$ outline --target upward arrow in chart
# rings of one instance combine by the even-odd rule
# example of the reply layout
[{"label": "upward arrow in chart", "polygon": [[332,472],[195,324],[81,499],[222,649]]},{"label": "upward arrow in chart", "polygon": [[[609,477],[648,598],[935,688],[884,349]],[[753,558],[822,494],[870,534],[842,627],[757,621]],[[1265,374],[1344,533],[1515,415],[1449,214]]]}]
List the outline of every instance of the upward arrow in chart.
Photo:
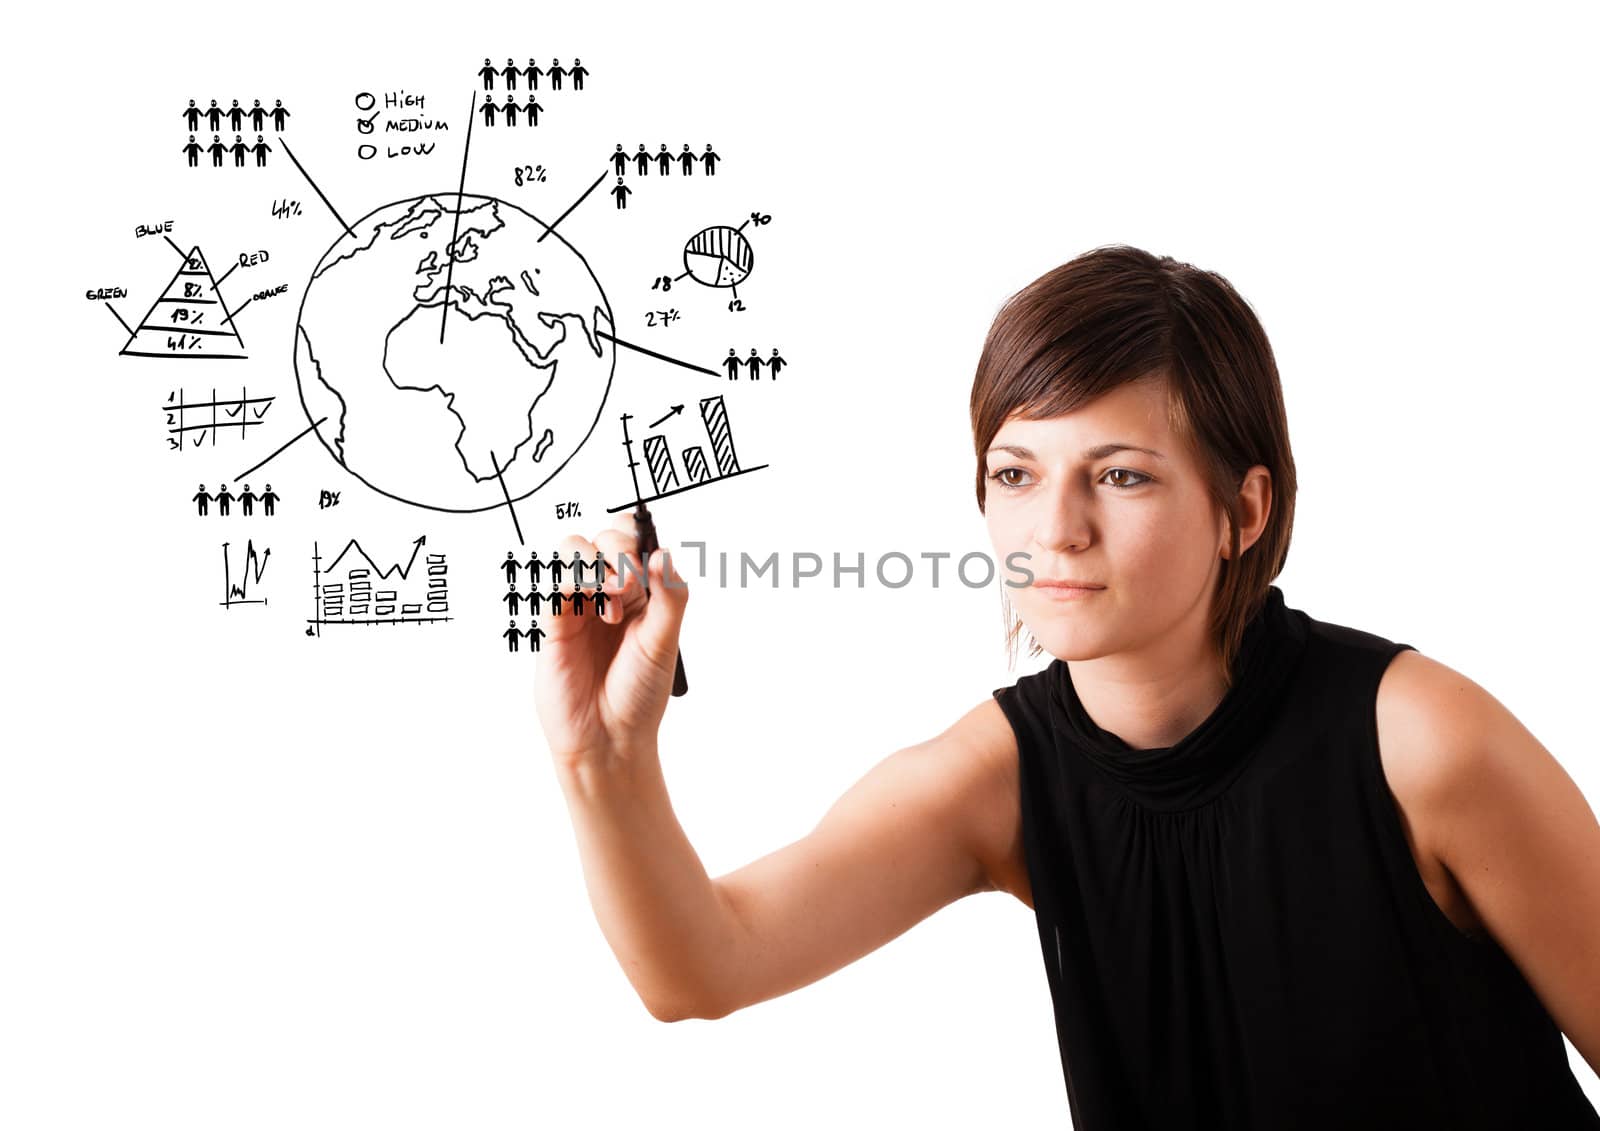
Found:
[{"label": "upward arrow in chart", "polygon": [[223,301],[215,279],[197,244],[186,255],[183,264],[140,322],[120,352],[124,356],[179,358],[242,359],[247,357],[242,340]]}]

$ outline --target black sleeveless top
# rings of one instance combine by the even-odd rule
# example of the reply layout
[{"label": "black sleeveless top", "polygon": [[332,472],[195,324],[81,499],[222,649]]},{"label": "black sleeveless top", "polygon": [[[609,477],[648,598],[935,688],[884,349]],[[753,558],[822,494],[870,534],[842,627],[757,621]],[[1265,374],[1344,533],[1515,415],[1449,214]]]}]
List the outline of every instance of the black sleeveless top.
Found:
[{"label": "black sleeveless top", "polygon": [[1191,1128],[1263,1129],[1600,1128],[1600,1118],[1571,1071],[1560,1031],[1511,960],[1490,938],[1465,935],[1436,906],[1414,864],[1379,757],[1375,715],[1376,687],[1390,659],[1412,646],[1312,618],[1286,606],[1274,585],[1245,631],[1231,687],[1209,717],[1172,748],[1135,750],[1087,716],[1063,660],[994,693],[1018,737],[1024,847],[1074,1127],[1081,1131],[1173,1131]]}]

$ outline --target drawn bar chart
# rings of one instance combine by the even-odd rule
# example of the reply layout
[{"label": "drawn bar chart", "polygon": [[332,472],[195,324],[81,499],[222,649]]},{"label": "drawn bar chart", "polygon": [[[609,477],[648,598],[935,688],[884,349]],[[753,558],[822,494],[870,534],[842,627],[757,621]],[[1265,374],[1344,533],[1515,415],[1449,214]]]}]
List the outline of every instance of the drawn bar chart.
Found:
[{"label": "drawn bar chart", "polygon": [[[684,447],[681,452],[683,474],[681,480],[667,436],[657,432],[643,438],[644,464],[653,493],[607,509],[607,513],[613,513],[725,479],[763,469],[765,464],[747,468],[741,466],[735,447],[732,429],[723,395],[702,398],[699,402],[700,419],[704,427],[705,441]],[[629,413],[622,416],[624,437],[623,444],[629,456],[628,465],[638,492],[637,462],[633,457],[631,439],[628,434]],[[705,452],[709,447],[712,462],[708,464]]]},{"label": "drawn bar chart", "polygon": [[[320,636],[323,625],[430,623],[450,621],[448,599],[448,566],[445,553],[424,553],[425,535],[414,541],[408,561],[381,568],[355,538],[350,539],[330,563],[324,565],[317,542],[313,546],[315,616],[308,618],[307,634]],[[425,572],[416,572],[421,557]],[[390,582],[389,587],[377,588],[379,582]]]}]

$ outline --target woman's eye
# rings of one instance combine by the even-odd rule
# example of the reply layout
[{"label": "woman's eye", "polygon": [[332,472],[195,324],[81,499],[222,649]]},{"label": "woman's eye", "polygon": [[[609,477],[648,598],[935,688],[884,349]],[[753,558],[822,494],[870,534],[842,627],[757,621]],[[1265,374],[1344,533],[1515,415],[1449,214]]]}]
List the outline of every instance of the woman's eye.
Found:
[{"label": "woman's eye", "polygon": [[1145,482],[1150,481],[1152,477],[1128,468],[1111,468],[1105,474],[1106,476],[1123,475],[1136,477],[1136,482],[1111,483],[1112,486],[1124,489],[1138,486]]},{"label": "woman's eye", "polygon": [[[1005,467],[988,474],[988,478],[1007,490],[1018,490],[1027,485],[1025,481],[1029,473],[1019,467]],[[1125,477],[1121,482],[1113,481],[1109,485],[1121,490],[1128,490],[1152,481],[1153,477],[1128,468],[1110,468],[1103,474],[1102,479],[1113,476],[1131,477],[1131,481]]]},{"label": "woman's eye", "polygon": [[1020,488],[1022,484],[1005,477],[1013,474],[1027,475],[1022,469],[1014,467],[1006,467],[991,473],[988,477],[991,481],[998,482],[1004,489],[1013,490]]}]

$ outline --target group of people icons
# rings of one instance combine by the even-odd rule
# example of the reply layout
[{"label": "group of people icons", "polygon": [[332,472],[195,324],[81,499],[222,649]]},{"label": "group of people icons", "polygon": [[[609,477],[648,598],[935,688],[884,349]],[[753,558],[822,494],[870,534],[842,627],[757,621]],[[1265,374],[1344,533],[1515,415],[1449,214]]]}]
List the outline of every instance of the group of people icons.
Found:
[{"label": "group of people icons", "polygon": [[535,589],[523,594],[512,583],[503,597],[511,616],[517,616],[521,605],[526,604],[530,615],[538,616],[547,605],[549,613],[557,616],[564,615],[583,616],[587,607],[592,607],[594,615],[603,615],[607,605],[616,598],[605,593],[603,589],[596,588],[591,593],[580,588],[569,594],[561,591],[556,583],[552,583],[552,590],[544,594]]},{"label": "group of people icons", "polygon": [[[509,652],[517,652],[523,639],[527,639],[530,652],[538,652],[545,632],[538,627],[537,617],[547,605],[551,615],[583,615],[586,606],[592,607],[595,615],[603,614],[608,602],[615,599],[598,588],[606,574],[607,564],[603,553],[597,552],[592,559],[585,559],[577,550],[566,560],[553,550],[546,560],[533,550],[525,563],[519,560],[515,552],[509,550],[501,565],[508,587],[504,599],[511,617],[508,628],[501,633]],[[525,603],[532,618],[526,631],[518,628],[516,618]],[[563,576],[569,572],[578,591],[568,594],[559,591]],[[524,595],[517,588],[518,576],[525,570],[531,590]],[[539,592],[537,587],[547,574],[554,589],[548,593]],[[594,592],[584,592],[585,578],[592,575]]]},{"label": "group of people icons", "polygon": [[218,516],[229,516],[231,504],[237,500],[242,514],[248,516],[254,514],[254,503],[259,500],[262,504],[264,514],[270,516],[275,514],[275,505],[280,496],[273,491],[270,482],[261,494],[255,494],[247,483],[237,496],[229,491],[227,485],[223,484],[215,495],[209,494],[203,482],[193,500],[197,505],[197,515],[204,516],[208,514],[210,504],[215,502]]},{"label": "group of people icons", "polygon": [[588,69],[583,67],[580,59],[574,58],[572,68],[562,68],[559,59],[554,59],[548,70],[541,70],[531,57],[526,68],[518,68],[514,59],[508,58],[503,68],[496,68],[490,58],[485,58],[483,67],[478,72],[483,81],[484,90],[493,91],[497,77],[502,80],[507,91],[516,91],[519,81],[525,81],[527,90],[538,90],[539,75],[544,74],[549,78],[550,89],[561,90],[563,78],[570,76],[573,90],[582,90],[585,78],[589,73]]},{"label": "group of people icons", "polygon": [[531,585],[538,585],[543,574],[548,572],[553,582],[557,585],[561,583],[564,572],[571,570],[574,584],[581,586],[585,584],[585,573],[593,573],[591,584],[597,585],[604,580],[607,567],[604,554],[598,551],[592,559],[585,559],[575,550],[570,560],[562,559],[554,550],[547,560],[542,560],[537,551],[533,551],[525,564],[519,561],[514,551],[508,551],[505,559],[501,564],[507,583],[514,588],[520,571],[526,570]]},{"label": "group of people icons", "polygon": [[[182,113],[189,132],[188,140],[182,148],[189,167],[199,167],[202,154],[210,153],[212,167],[222,167],[228,154],[232,153],[235,167],[245,167],[249,155],[253,154],[257,167],[266,166],[268,155],[274,148],[265,141],[264,132],[269,121],[274,131],[282,131],[290,114],[279,99],[271,108],[264,107],[259,99],[254,100],[251,107],[245,109],[236,98],[226,110],[214,98],[204,110],[198,106],[197,100],[191,98]],[[202,132],[202,121],[214,137],[209,145],[200,142],[197,135]],[[246,142],[243,136],[247,121],[249,130],[257,133],[254,144]],[[228,131],[235,132],[233,144],[226,143],[222,137],[225,122]]]},{"label": "group of people icons", "polygon": [[534,127],[538,126],[538,114],[545,109],[530,91],[525,105],[518,105],[515,94],[508,92],[503,103],[498,104],[486,97],[481,107],[481,111],[486,126],[495,126],[499,117],[505,126],[513,127],[517,125],[519,115],[525,114],[529,125]]},{"label": "group of people icons", "polygon": [[525,637],[529,643],[529,651],[537,654],[540,650],[540,642],[547,634],[539,628],[536,619],[530,621],[529,627],[525,630],[518,630],[515,618],[509,622],[509,626],[501,635],[508,641],[508,651],[513,653],[519,651],[519,641]]},{"label": "group of people icons", "polygon": [[245,167],[247,154],[254,153],[257,167],[266,165],[266,155],[273,149],[264,141],[264,135],[258,134],[254,145],[246,144],[241,135],[236,135],[232,146],[222,142],[220,135],[213,135],[213,142],[208,146],[199,145],[195,134],[190,134],[184,149],[190,167],[198,167],[200,155],[205,152],[210,152],[213,167],[223,167],[225,154],[233,153],[235,167]]},{"label": "group of people icons", "polygon": [[707,143],[704,153],[697,155],[691,151],[689,143],[685,142],[680,152],[675,155],[669,152],[666,143],[661,143],[655,155],[648,153],[644,143],[640,143],[636,152],[630,156],[624,150],[622,143],[617,143],[616,148],[610,159],[619,179],[628,172],[628,163],[632,160],[637,176],[648,176],[651,162],[656,163],[658,175],[666,176],[671,174],[673,162],[677,162],[683,176],[692,175],[697,160],[703,164],[705,176],[715,175],[716,163],[722,159],[713,149],[711,143]]},{"label": "group of people icons", "polygon": [[[569,560],[552,551],[548,559],[542,559],[537,551],[532,552],[526,563],[519,561],[514,551],[509,551],[501,565],[508,588],[503,598],[510,614],[515,618],[525,603],[531,615],[537,616],[547,608],[551,615],[584,615],[585,609],[591,607],[595,615],[603,614],[608,603],[616,599],[599,588],[608,567],[603,553],[597,551],[593,559],[585,559],[576,550]],[[563,578],[569,571],[576,590],[569,594],[560,591]],[[524,570],[527,574],[530,590],[524,594],[517,589],[518,577]],[[540,592],[538,586],[547,574],[552,588],[550,592]],[[509,646],[515,651],[516,645],[513,641]],[[585,585],[593,590],[584,592]]]},{"label": "group of people icons", "polygon": [[727,356],[722,363],[728,374],[729,380],[738,380],[741,365],[748,367],[750,380],[761,380],[761,368],[764,364],[769,370],[770,379],[775,380],[782,368],[789,364],[779,354],[778,349],[774,347],[770,357],[764,359],[759,356],[756,348],[752,347],[747,358],[739,358],[734,347],[730,347]]},{"label": "group of people icons", "polygon": [[217,100],[210,100],[210,106],[203,110],[198,107],[196,100],[191,99],[182,114],[191,133],[201,131],[200,121],[204,118],[207,130],[216,133],[222,131],[222,120],[227,119],[229,131],[243,132],[245,119],[249,119],[251,131],[262,132],[269,118],[275,131],[282,131],[290,114],[279,99],[271,109],[264,108],[258,98],[249,109],[242,108],[238,99],[232,100],[231,106],[225,110],[220,107]]}]

